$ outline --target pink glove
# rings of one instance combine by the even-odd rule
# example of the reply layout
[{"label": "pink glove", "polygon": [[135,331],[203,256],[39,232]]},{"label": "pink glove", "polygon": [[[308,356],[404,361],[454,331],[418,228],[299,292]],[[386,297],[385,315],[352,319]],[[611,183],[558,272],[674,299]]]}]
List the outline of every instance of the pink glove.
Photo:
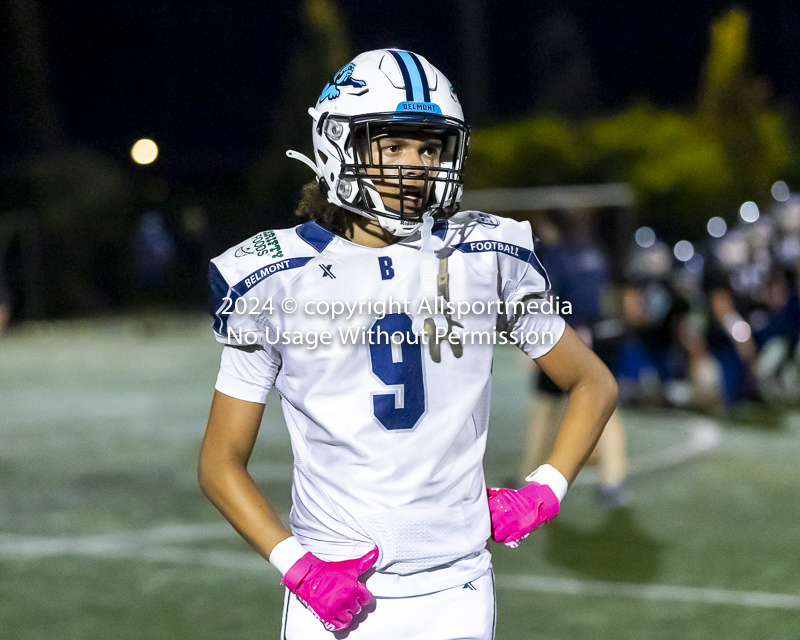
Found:
[{"label": "pink glove", "polygon": [[510,548],[519,547],[519,541],[527,537],[529,533],[559,513],[559,500],[551,488],[546,485],[533,482],[519,490],[500,488],[487,488],[493,541],[505,543]]},{"label": "pink glove", "polygon": [[371,594],[364,584],[358,581],[358,576],[373,566],[378,559],[379,551],[377,546],[361,558],[335,562],[326,562],[308,552],[287,571],[282,581],[310,610],[323,624],[328,631],[336,631],[346,628],[352,620],[371,599]]}]

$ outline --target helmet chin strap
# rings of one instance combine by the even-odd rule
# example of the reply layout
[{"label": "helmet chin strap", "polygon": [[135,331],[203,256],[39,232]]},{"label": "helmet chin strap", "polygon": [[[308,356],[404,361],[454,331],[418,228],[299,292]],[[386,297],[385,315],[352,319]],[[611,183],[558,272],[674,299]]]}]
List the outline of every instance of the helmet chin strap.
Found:
[{"label": "helmet chin strap", "polygon": [[417,231],[422,223],[421,221],[414,221],[402,220],[386,216],[381,214],[382,211],[386,211],[386,207],[379,192],[370,179],[365,179],[367,197],[372,200],[373,216],[380,226],[396,237],[406,237],[411,235]]},{"label": "helmet chin strap", "polygon": [[420,222],[406,221],[390,218],[380,215],[375,216],[380,226],[388,231],[393,235],[399,237],[406,237],[411,235],[417,231],[422,223]]},{"label": "helmet chin strap", "polygon": [[[428,331],[435,334],[437,330],[446,331],[449,323],[442,313],[437,313],[437,276],[439,269],[439,260],[434,252],[432,238],[433,217],[430,212],[426,212],[423,217],[421,232],[422,238],[420,253],[420,288],[421,296],[419,313],[416,313],[412,323],[412,331],[419,336],[426,333],[426,325],[431,321],[433,326]],[[428,339],[436,339],[437,335],[428,335]],[[426,301],[425,310],[423,310],[422,300]]]}]

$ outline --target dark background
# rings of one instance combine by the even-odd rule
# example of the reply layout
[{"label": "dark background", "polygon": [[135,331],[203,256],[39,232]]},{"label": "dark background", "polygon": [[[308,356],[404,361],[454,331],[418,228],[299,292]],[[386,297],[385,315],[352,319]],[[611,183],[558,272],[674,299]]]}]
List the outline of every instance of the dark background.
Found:
[{"label": "dark background", "polygon": [[[65,136],[70,143],[95,146],[124,159],[134,139],[150,134],[169,156],[179,155],[190,166],[212,158],[230,171],[242,170],[267,142],[291,56],[302,40],[298,3],[124,0],[116,2],[42,2],[40,6],[41,30],[50,71],[50,83]],[[485,7],[485,52],[487,60],[487,120],[523,114],[536,102],[538,88],[536,44],[543,21],[557,12],[572,19],[589,57],[596,87],[597,110],[610,109],[642,96],[664,105],[683,105],[693,100],[707,47],[709,22],[731,6],[745,6],[751,17],[752,64],[756,72],[767,77],[777,97],[797,103],[800,98],[800,7],[792,0],[734,3],[723,0],[656,2],[627,1],[605,2],[522,2],[494,0]],[[351,53],[382,47],[404,47],[423,54],[444,71],[462,94],[471,81],[464,67],[463,2],[350,0],[342,5],[351,39]],[[12,64],[3,66],[0,135],[4,160],[31,149],[21,125]],[[11,58],[14,36],[6,14],[3,58]]]},{"label": "dark background", "polygon": [[[475,0],[428,2],[324,1],[255,3],[236,1],[36,2],[32,0],[6,0],[2,5],[0,92],[0,213],[18,211],[34,226],[38,254],[44,257],[38,285],[26,284],[24,241],[7,241],[0,254],[15,301],[14,317],[92,313],[141,301],[131,280],[131,238],[143,211],[157,208],[176,241],[180,272],[162,297],[196,302],[201,299],[206,259],[259,230],[294,225],[292,210],[299,186],[312,174],[282,155],[287,147],[310,153],[307,109],[339,64],[361,51],[384,47],[404,47],[426,56],[450,78],[462,98],[468,123],[476,130],[537,113],[554,113],[571,119],[612,113],[640,101],[685,111],[695,107],[712,22],[734,7],[745,8],[750,20],[748,67],[753,76],[765,79],[771,105],[793,115],[800,101],[800,55],[794,39],[800,31],[800,7],[796,1],[615,2]],[[153,166],[136,166],[129,157],[131,145],[142,136],[154,139],[161,153]],[[57,272],[61,284],[25,312],[26,295]],[[200,227],[191,230],[186,211],[201,210]],[[323,17],[309,21],[309,6]],[[325,7],[340,14],[327,21]]]}]

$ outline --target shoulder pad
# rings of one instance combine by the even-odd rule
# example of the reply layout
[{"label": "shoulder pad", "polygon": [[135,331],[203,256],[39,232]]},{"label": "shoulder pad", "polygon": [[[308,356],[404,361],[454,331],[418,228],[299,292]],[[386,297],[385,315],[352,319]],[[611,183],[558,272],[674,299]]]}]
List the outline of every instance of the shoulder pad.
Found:
[{"label": "shoulder pad", "polygon": [[464,211],[458,213],[447,221],[447,230],[448,244],[458,245],[468,241],[491,240],[513,244],[529,250],[533,250],[533,238],[530,225],[527,221],[521,222],[512,219],[477,211]]},{"label": "shoulder pad", "polygon": [[264,231],[231,248],[211,261],[231,287],[251,276],[259,274],[266,269],[270,273],[304,266],[309,261],[323,251],[333,238],[333,234],[314,223],[309,222],[289,229],[270,230]]},{"label": "shoulder pad", "polygon": [[261,317],[238,311],[235,302],[242,297],[254,298],[261,303],[268,300],[328,246],[334,235],[315,223],[307,223],[290,229],[264,231],[235,246],[211,261],[209,270],[210,300],[210,312],[214,320],[214,330],[218,341],[226,343],[228,329],[252,331],[257,328],[256,334],[261,336],[265,327]]},{"label": "shoulder pad", "polygon": [[550,286],[548,277],[534,251],[534,243],[530,223],[526,221],[520,222],[512,219],[474,211],[464,211],[450,218],[442,228],[440,236],[450,251],[457,251],[466,254],[486,256],[490,254],[496,256],[495,263],[505,280],[515,283],[514,287],[520,284],[525,276],[531,272],[524,287],[533,292],[546,291]]}]

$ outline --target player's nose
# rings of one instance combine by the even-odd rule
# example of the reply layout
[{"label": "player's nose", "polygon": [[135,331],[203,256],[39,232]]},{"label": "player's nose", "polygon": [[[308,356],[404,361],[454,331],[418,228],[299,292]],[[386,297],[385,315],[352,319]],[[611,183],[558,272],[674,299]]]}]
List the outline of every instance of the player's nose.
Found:
[{"label": "player's nose", "polygon": [[424,167],[425,165],[421,157],[417,154],[415,157],[411,157],[406,161],[404,163],[404,167],[402,171],[403,177],[405,179],[420,179],[425,175]]},{"label": "player's nose", "polygon": [[420,167],[425,166],[426,162],[422,152],[418,149],[411,147],[407,147],[404,151],[402,164],[406,166]]}]

